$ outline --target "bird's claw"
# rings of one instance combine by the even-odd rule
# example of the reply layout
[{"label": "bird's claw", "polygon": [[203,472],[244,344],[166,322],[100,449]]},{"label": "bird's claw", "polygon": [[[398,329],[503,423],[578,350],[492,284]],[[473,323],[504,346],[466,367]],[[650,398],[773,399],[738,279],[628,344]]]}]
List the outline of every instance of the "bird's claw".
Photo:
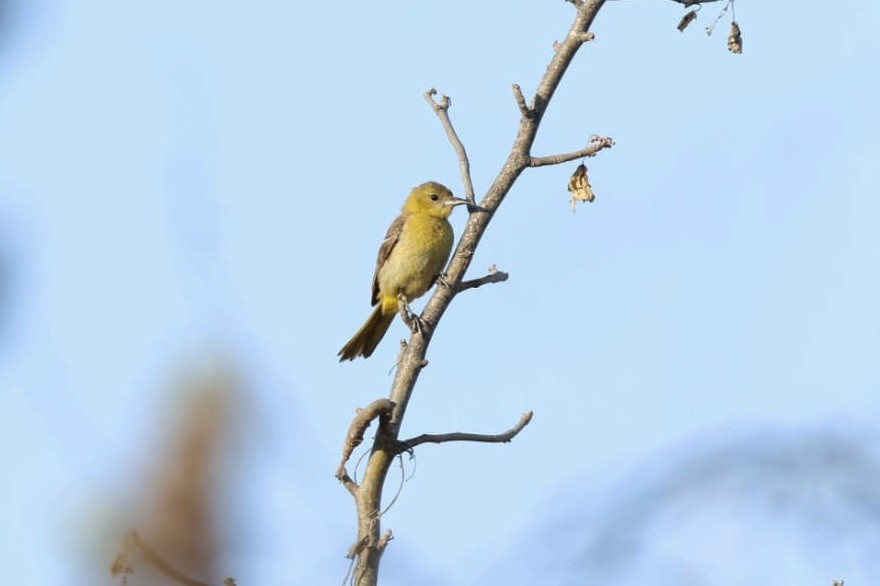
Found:
[{"label": "bird's claw", "polygon": [[406,299],[403,295],[398,295],[398,306],[402,321],[404,322],[413,334],[422,332],[422,320],[410,307]]}]

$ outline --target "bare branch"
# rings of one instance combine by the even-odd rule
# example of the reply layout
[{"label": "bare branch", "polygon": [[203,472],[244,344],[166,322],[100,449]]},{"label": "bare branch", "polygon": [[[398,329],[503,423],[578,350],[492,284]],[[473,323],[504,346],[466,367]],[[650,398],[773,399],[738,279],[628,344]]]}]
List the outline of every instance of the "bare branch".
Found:
[{"label": "bare branch", "polygon": [[484,443],[506,443],[511,441],[531,421],[533,414],[532,410],[523,414],[517,424],[510,429],[502,433],[496,434],[483,434],[456,432],[443,434],[423,434],[413,438],[403,441],[400,446],[401,451],[405,451],[410,450],[423,443],[435,443],[437,444],[456,441],[483,442]]},{"label": "bare branch", "polygon": [[487,274],[483,277],[476,279],[461,282],[456,289],[457,292],[461,292],[470,289],[477,288],[483,285],[503,282],[508,280],[509,276],[508,272],[500,271],[494,264],[489,267]]},{"label": "bare branch", "polygon": [[365,408],[356,410],[356,414],[351,423],[347,434],[340,463],[335,476],[354,496],[357,486],[348,475],[345,469],[345,465],[355,448],[362,443],[366,430],[374,419],[382,417],[387,419],[394,408],[395,404],[388,399],[382,398],[374,401]]},{"label": "bare branch", "polygon": [[524,118],[530,118],[534,112],[530,109],[527,105],[520,86],[517,84],[513,84],[512,88],[516,102],[521,113]]},{"label": "bare branch", "polygon": [[469,160],[464,147],[456,132],[453,127],[448,114],[448,110],[451,105],[451,101],[449,97],[441,93],[439,101],[435,101],[434,97],[437,93],[436,88],[431,88],[424,93],[424,97],[437,115],[440,120],[449,140],[457,154],[459,161],[461,175],[467,201],[472,205],[476,205],[474,190],[471,177]]},{"label": "bare branch", "polygon": [[615,143],[610,137],[603,137],[596,135],[590,137],[588,146],[582,149],[573,152],[541,157],[531,157],[528,163],[530,167],[536,167],[550,165],[554,165],[582,158],[595,156],[598,152],[604,149],[613,147]]},{"label": "bare branch", "polygon": [[[578,51],[584,44],[585,36],[606,0],[571,0],[577,9],[566,37],[557,44],[544,72],[537,84],[528,117],[521,117],[513,146],[501,168],[476,209],[468,161],[463,148],[448,119],[449,98],[444,96],[435,102],[436,91],[430,89],[424,96],[440,119],[459,157],[470,213],[465,227],[445,272],[447,283],[461,283],[473,258],[477,246],[495,213],[518,178],[532,163],[531,151],[543,116],[565,73]],[[357,559],[353,573],[354,582],[362,586],[374,586],[377,582],[382,550],[377,546],[382,538],[380,520],[376,514],[381,508],[382,489],[394,457],[403,449],[398,439],[403,419],[419,375],[425,364],[426,353],[437,324],[459,290],[455,287],[436,287],[420,316],[420,321],[425,326],[402,347],[389,397],[394,406],[388,422],[379,426],[355,499],[358,513],[358,539],[366,538],[361,549],[354,553]],[[531,416],[529,412],[512,431],[496,436],[473,434],[453,434],[445,436],[421,436],[410,441],[477,441],[490,442],[509,441],[527,424]]]},{"label": "bare branch", "polygon": [[589,42],[595,40],[595,35],[591,32],[582,32],[574,35],[574,39],[582,43]]}]

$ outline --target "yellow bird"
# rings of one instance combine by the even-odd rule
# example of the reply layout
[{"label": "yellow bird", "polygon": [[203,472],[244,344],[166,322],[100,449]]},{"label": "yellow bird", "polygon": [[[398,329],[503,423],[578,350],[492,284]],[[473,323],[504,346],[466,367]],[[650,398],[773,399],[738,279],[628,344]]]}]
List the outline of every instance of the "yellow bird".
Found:
[{"label": "yellow bird", "polygon": [[455,206],[468,203],[465,199],[456,198],[448,188],[436,182],[426,182],[412,189],[403,206],[401,214],[392,222],[380,247],[373,279],[371,303],[375,308],[365,323],[338,353],[340,361],[353,360],[358,356],[369,357],[385,334],[399,308],[398,296],[402,296],[407,303],[425,293],[440,275],[449,257],[453,242],[453,230],[447,219]]}]

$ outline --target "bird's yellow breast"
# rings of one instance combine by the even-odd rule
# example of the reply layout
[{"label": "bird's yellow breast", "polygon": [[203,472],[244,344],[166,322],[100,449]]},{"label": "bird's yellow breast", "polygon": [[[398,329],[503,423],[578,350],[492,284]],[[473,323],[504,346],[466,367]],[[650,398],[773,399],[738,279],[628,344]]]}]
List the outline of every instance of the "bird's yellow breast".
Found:
[{"label": "bird's yellow breast", "polygon": [[386,261],[378,272],[377,276],[380,300],[384,304],[396,304],[396,295],[403,294],[408,301],[423,295],[442,271],[449,257],[453,242],[453,229],[447,220],[422,213],[407,214],[398,240]]}]

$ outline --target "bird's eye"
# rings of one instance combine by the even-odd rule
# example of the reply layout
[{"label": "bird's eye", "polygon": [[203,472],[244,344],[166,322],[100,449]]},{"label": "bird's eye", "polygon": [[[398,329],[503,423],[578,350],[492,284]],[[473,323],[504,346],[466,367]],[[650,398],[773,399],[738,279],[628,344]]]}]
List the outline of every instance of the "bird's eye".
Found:
[{"label": "bird's eye", "polygon": [[436,194],[432,194],[431,193],[430,198],[433,201],[437,201],[439,200],[439,196]]}]

